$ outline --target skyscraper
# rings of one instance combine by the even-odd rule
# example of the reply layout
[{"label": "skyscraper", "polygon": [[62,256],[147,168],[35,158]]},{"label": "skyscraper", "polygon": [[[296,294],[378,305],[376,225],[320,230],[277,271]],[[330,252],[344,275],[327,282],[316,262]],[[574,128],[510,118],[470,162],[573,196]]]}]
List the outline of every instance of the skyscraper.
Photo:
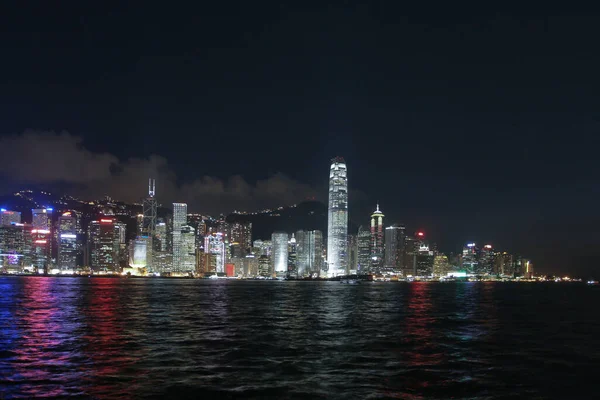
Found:
[{"label": "skyscraper", "polygon": [[183,272],[191,272],[195,270],[196,262],[196,253],[195,232],[194,228],[190,226],[183,226],[181,229],[181,251],[182,255],[181,270]]},{"label": "skyscraper", "polygon": [[229,225],[229,232],[230,244],[238,244],[244,256],[248,253],[248,249],[252,248],[252,223],[244,221],[245,222],[234,222]]},{"label": "skyscraper", "polygon": [[50,230],[50,220],[52,209],[50,208],[44,208],[40,209],[32,209],[32,229]]},{"label": "skyscraper", "polygon": [[377,204],[376,210],[371,216],[370,228],[371,236],[371,248],[372,270],[376,272],[380,272],[380,270],[383,265],[384,241],[383,220],[384,215],[379,209],[379,204]]},{"label": "skyscraper", "polygon": [[285,232],[274,232],[272,235],[272,243],[273,247],[272,252],[272,258],[274,266],[274,272],[278,275],[286,275],[288,268],[288,234]]},{"label": "skyscraper", "polygon": [[370,242],[371,238],[369,229],[360,225],[358,232],[357,239],[357,265],[358,273],[363,274],[368,274],[371,270],[371,263]]},{"label": "skyscraper", "polygon": [[461,262],[461,266],[464,272],[469,273],[473,273],[478,270],[477,253],[479,252],[475,243],[468,243],[463,249]]},{"label": "skyscraper", "polygon": [[64,212],[58,219],[58,263],[57,267],[62,271],[74,271],[76,267],[78,250],[77,245],[77,222],[76,215],[71,212]]},{"label": "skyscraper", "polygon": [[309,231],[296,231],[297,249],[297,263],[298,277],[312,276],[321,272],[323,261],[323,236],[321,231],[317,230],[313,230]]},{"label": "skyscraper", "polygon": [[209,257],[215,264],[214,269],[216,273],[225,273],[225,250],[224,235],[220,232],[205,235],[204,253],[212,255],[214,257]]},{"label": "skyscraper", "polygon": [[187,203],[173,203],[173,226],[172,230],[173,262],[173,271],[183,271],[182,266],[183,253],[182,250],[181,235],[182,227],[187,225]]},{"label": "skyscraper", "polygon": [[329,182],[328,228],[327,249],[327,273],[328,277],[333,277],[347,274],[347,266],[348,202],[347,168],[343,157],[335,157],[330,167]]},{"label": "skyscraper", "polygon": [[156,194],[155,187],[155,179],[149,179],[148,192],[148,197],[144,199],[143,204],[143,220],[141,232],[141,236],[153,237],[155,233],[157,221],[157,201],[155,195]]},{"label": "skyscraper", "polygon": [[21,223],[21,212],[11,211],[4,209],[0,209],[0,225],[3,226],[9,226],[13,224],[17,224]]},{"label": "skyscraper", "polygon": [[119,269],[120,250],[119,246],[121,241],[120,234],[121,229],[114,218],[104,218],[91,222],[88,229],[88,245],[90,249],[90,267],[96,272],[102,271],[115,272]]},{"label": "skyscraper", "polygon": [[405,236],[405,227],[402,225],[393,225],[385,228],[385,255],[384,270],[387,272],[402,272],[403,269]]}]

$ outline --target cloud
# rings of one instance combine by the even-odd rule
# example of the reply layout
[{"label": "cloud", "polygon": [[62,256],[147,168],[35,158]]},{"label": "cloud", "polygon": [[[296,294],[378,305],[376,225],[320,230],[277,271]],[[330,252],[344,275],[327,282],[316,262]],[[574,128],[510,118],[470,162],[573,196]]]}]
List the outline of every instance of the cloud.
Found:
[{"label": "cloud", "polygon": [[217,177],[203,176],[193,181],[179,183],[176,173],[170,166],[167,159],[158,155],[151,155],[147,158],[132,158],[121,160],[111,153],[95,153],[82,146],[83,138],[64,132],[60,133],[33,131],[27,131],[22,134],[7,136],[0,139],[2,158],[0,165],[0,178],[21,188],[31,185],[61,185],[68,188],[70,194],[87,199],[98,198],[107,195],[126,202],[136,202],[146,195],[148,178],[152,177],[156,179],[158,201],[168,207],[171,202],[188,202],[190,210],[205,213],[226,213],[235,209],[251,211],[263,208],[296,203],[308,197],[319,196],[312,186],[294,180],[281,173],[277,173],[264,180],[249,183],[239,174],[223,180]]}]

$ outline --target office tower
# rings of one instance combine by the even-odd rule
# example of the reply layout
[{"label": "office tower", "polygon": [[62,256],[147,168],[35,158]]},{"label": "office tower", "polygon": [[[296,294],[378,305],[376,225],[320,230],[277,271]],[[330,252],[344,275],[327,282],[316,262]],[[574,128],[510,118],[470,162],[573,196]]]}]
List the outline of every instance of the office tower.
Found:
[{"label": "office tower", "polygon": [[118,264],[118,270],[128,265],[127,239],[126,232],[126,224],[116,220],[114,224],[115,228],[115,247],[117,251],[116,259]]},{"label": "office tower", "polygon": [[272,235],[272,243],[273,247],[272,252],[272,257],[274,269],[274,272],[279,275],[285,275],[288,269],[288,234],[284,232],[274,232]]},{"label": "office tower", "polygon": [[14,222],[9,225],[0,225],[0,270],[8,272],[22,272],[24,268],[31,265],[30,253],[31,249],[31,235],[23,224]]},{"label": "office tower", "polygon": [[297,263],[297,241],[293,232],[292,235],[288,242],[288,262],[287,260],[288,267],[287,271],[288,275],[296,277],[298,276]]},{"label": "office tower", "polygon": [[248,253],[249,250],[252,246],[252,222],[234,222],[228,225],[229,231],[229,238],[230,244],[238,244],[243,252],[244,256]]},{"label": "office tower", "polygon": [[[144,199],[143,204],[143,218],[142,223],[141,236],[153,237],[155,233],[157,221],[157,203],[155,187],[155,179],[149,179],[148,188],[148,196]],[[187,214],[187,206],[186,208],[186,216]]]},{"label": "office tower", "polygon": [[497,259],[499,264],[499,268],[498,269],[500,274],[507,277],[514,277],[515,275],[513,255],[506,252],[502,252]]},{"label": "office tower", "polygon": [[187,204],[183,203],[173,203],[173,214],[172,241],[173,251],[172,249],[173,257],[173,271],[183,271],[182,261],[183,257],[181,238],[182,227],[187,225]]},{"label": "office tower", "polygon": [[357,235],[348,235],[348,252],[347,250],[348,258],[348,268],[350,274],[358,274],[358,252],[357,239]]},{"label": "office tower", "polygon": [[383,219],[384,215],[379,209],[379,204],[377,204],[376,210],[371,216],[370,226],[371,236],[371,248],[372,270],[379,273],[382,266],[383,262],[384,242]]},{"label": "office tower", "polygon": [[152,249],[152,239],[147,236],[138,236],[137,238],[130,241],[129,250],[129,266],[133,268],[148,268],[151,262],[153,256]]},{"label": "office tower", "polygon": [[478,251],[475,243],[469,243],[464,246],[462,254],[461,265],[462,270],[467,273],[471,274],[478,270],[477,255]]},{"label": "office tower", "polygon": [[490,275],[493,273],[495,256],[494,252],[491,245],[487,244],[479,251],[476,268],[474,272],[479,275]]},{"label": "office tower", "polygon": [[50,230],[50,225],[52,208],[44,208],[40,209],[32,209],[32,229]]},{"label": "office tower", "polygon": [[531,260],[524,260],[523,267],[523,277],[526,279],[532,279],[533,277],[533,264],[529,261]]},{"label": "office tower", "polygon": [[311,230],[309,231],[297,231],[295,236],[297,241],[297,263],[298,277],[319,276],[323,265],[323,235],[321,231],[317,230]]},{"label": "office tower", "polygon": [[31,260],[34,271],[46,274],[50,272],[51,250],[51,244],[52,238],[49,229],[31,229]]},{"label": "office tower", "polygon": [[155,233],[153,240],[153,246],[156,251],[163,252],[167,252],[167,226],[165,222],[161,221],[156,224]]},{"label": "office tower", "polygon": [[329,180],[328,228],[327,247],[327,276],[333,277],[347,274],[347,257],[348,211],[348,195],[347,170],[345,162],[342,157],[335,157],[330,167]]},{"label": "office tower", "polygon": [[258,272],[259,276],[264,277],[268,277],[272,276],[271,264],[270,257],[264,254],[259,257],[258,264]]},{"label": "office tower", "polygon": [[193,227],[189,226],[182,226],[181,231],[182,266],[181,272],[193,272],[195,268],[196,262],[196,244],[195,231]]},{"label": "office tower", "polygon": [[363,274],[367,274],[371,272],[371,265],[372,261],[371,256],[370,244],[371,240],[371,235],[370,230],[366,227],[360,226],[358,231],[357,240],[357,263],[358,273]]},{"label": "office tower", "polygon": [[419,248],[419,243],[414,237],[409,235],[405,235],[404,240],[403,268],[403,275],[406,277],[414,277],[416,274],[416,270],[417,256]]},{"label": "office tower", "polygon": [[421,230],[415,234],[415,248],[416,252],[415,265],[415,276],[422,277],[431,277],[433,273],[433,269],[434,253],[429,244],[426,240],[425,235]]},{"label": "office tower", "polygon": [[220,232],[216,232],[209,235],[206,235],[205,239],[204,248],[204,253],[213,255],[214,267],[215,272],[220,273],[225,273],[224,265],[225,266],[226,255],[224,239],[224,235]]},{"label": "office tower", "polygon": [[71,212],[64,212],[58,219],[58,260],[57,267],[62,271],[67,271],[74,272],[77,262],[78,251],[77,234],[77,227],[78,227],[76,215]]},{"label": "office tower", "polygon": [[137,236],[143,236],[143,229],[144,215],[142,214],[138,214],[136,217]]},{"label": "office tower", "polygon": [[434,256],[433,265],[433,276],[439,277],[446,276],[450,270],[450,266],[449,261],[447,256],[443,254],[438,254]]},{"label": "office tower", "polygon": [[123,227],[113,218],[101,218],[100,220],[92,221],[89,226],[88,231],[88,242],[90,258],[89,264],[94,272],[108,272],[113,273],[118,272],[120,264],[121,252],[121,242],[124,231]]},{"label": "office tower", "polygon": [[259,275],[259,258],[254,254],[249,254],[245,256],[243,264],[243,276],[248,277],[255,277]]},{"label": "office tower", "polygon": [[9,226],[13,224],[20,224],[21,222],[21,214],[20,212],[5,210],[7,209],[0,209],[0,226]]},{"label": "office tower", "polygon": [[265,255],[269,257],[271,257],[272,253],[272,241],[268,240],[257,240],[255,241],[254,242],[254,248],[258,248],[258,255]]},{"label": "office tower", "polygon": [[393,225],[385,228],[385,252],[384,271],[390,273],[401,273],[404,268],[404,257],[405,231],[405,227],[399,224],[397,225]]}]

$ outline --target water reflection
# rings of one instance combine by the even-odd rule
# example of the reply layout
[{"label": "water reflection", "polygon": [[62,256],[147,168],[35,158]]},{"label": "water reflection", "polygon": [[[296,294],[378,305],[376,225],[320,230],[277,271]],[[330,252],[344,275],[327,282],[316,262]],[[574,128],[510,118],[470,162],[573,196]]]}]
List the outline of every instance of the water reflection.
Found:
[{"label": "water reflection", "polygon": [[[81,393],[78,387],[69,383],[80,381],[85,375],[85,367],[81,355],[73,341],[79,326],[78,321],[73,319],[75,312],[68,291],[70,284],[49,278],[23,279],[20,296],[23,301],[15,314],[20,337],[13,351],[15,355],[13,360],[14,372],[12,379],[23,383],[18,388],[19,392],[27,396],[35,397],[44,396],[61,396]],[[63,292],[61,286],[68,289]]]},{"label": "water reflection", "polygon": [[83,350],[91,360],[90,374],[85,378],[88,394],[101,397],[114,392],[114,383],[124,380],[130,381],[131,386],[121,395],[135,393],[136,382],[127,376],[127,369],[133,364],[137,346],[133,345],[124,334],[125,319],[138,317],[133,315],[124,315],[123,310],[127,308],[126,299],[119,296],[123,286],[117,279],[103,278],[95,278],[90,284],[86,304],[82,309],[84,319],[87,325],[87,329],[82,337],[84,341]]}]

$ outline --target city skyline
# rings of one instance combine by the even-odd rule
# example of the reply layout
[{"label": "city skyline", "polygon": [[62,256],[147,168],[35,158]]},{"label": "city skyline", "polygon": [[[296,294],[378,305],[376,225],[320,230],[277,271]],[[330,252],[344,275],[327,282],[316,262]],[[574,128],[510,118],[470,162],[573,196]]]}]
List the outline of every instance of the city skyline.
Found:
[{"label": "city skyline", "polygon": [[154,177],[162,205],[185,200],[191,210],[215,215],[236,210],[256,210],[296,203],[314,197],[326,204],[328,181],[322,174],[332,156],[342,155],[353,168],[349,197],[350,223],[368,225],[366,218],[378,200],[388,222],[399,222],[439,237],[440,246],[458,249],[466,239],[500,244],[530,256],[553,271],[594,272],[600,255],[597,205],[599,197],[594,139],[598,127],[597,96],[593,96],[600,57],[588,50],[594,47],[592,25],[578,22],[589,17],[575,14],[553,16],[522,10],[517,14],[452,12],[435,15],[396,4],[343,7],[280,6],[239,4],[231,9],[216,3],[166,21],[161,10],[146,11],[166,28],[154,30],[126,7],[100,11],[87,4],[59,11],[43,4],[35,15],[18,13],[5,21],[4,56],[12,61],[1,66],[7,81],[0,96],[0,148],[4,149],[0,172],[0,193],[12,193],[23,188],[41,188],[93,199],[108,195],[131,203],[147,192],[147,177]]}]

